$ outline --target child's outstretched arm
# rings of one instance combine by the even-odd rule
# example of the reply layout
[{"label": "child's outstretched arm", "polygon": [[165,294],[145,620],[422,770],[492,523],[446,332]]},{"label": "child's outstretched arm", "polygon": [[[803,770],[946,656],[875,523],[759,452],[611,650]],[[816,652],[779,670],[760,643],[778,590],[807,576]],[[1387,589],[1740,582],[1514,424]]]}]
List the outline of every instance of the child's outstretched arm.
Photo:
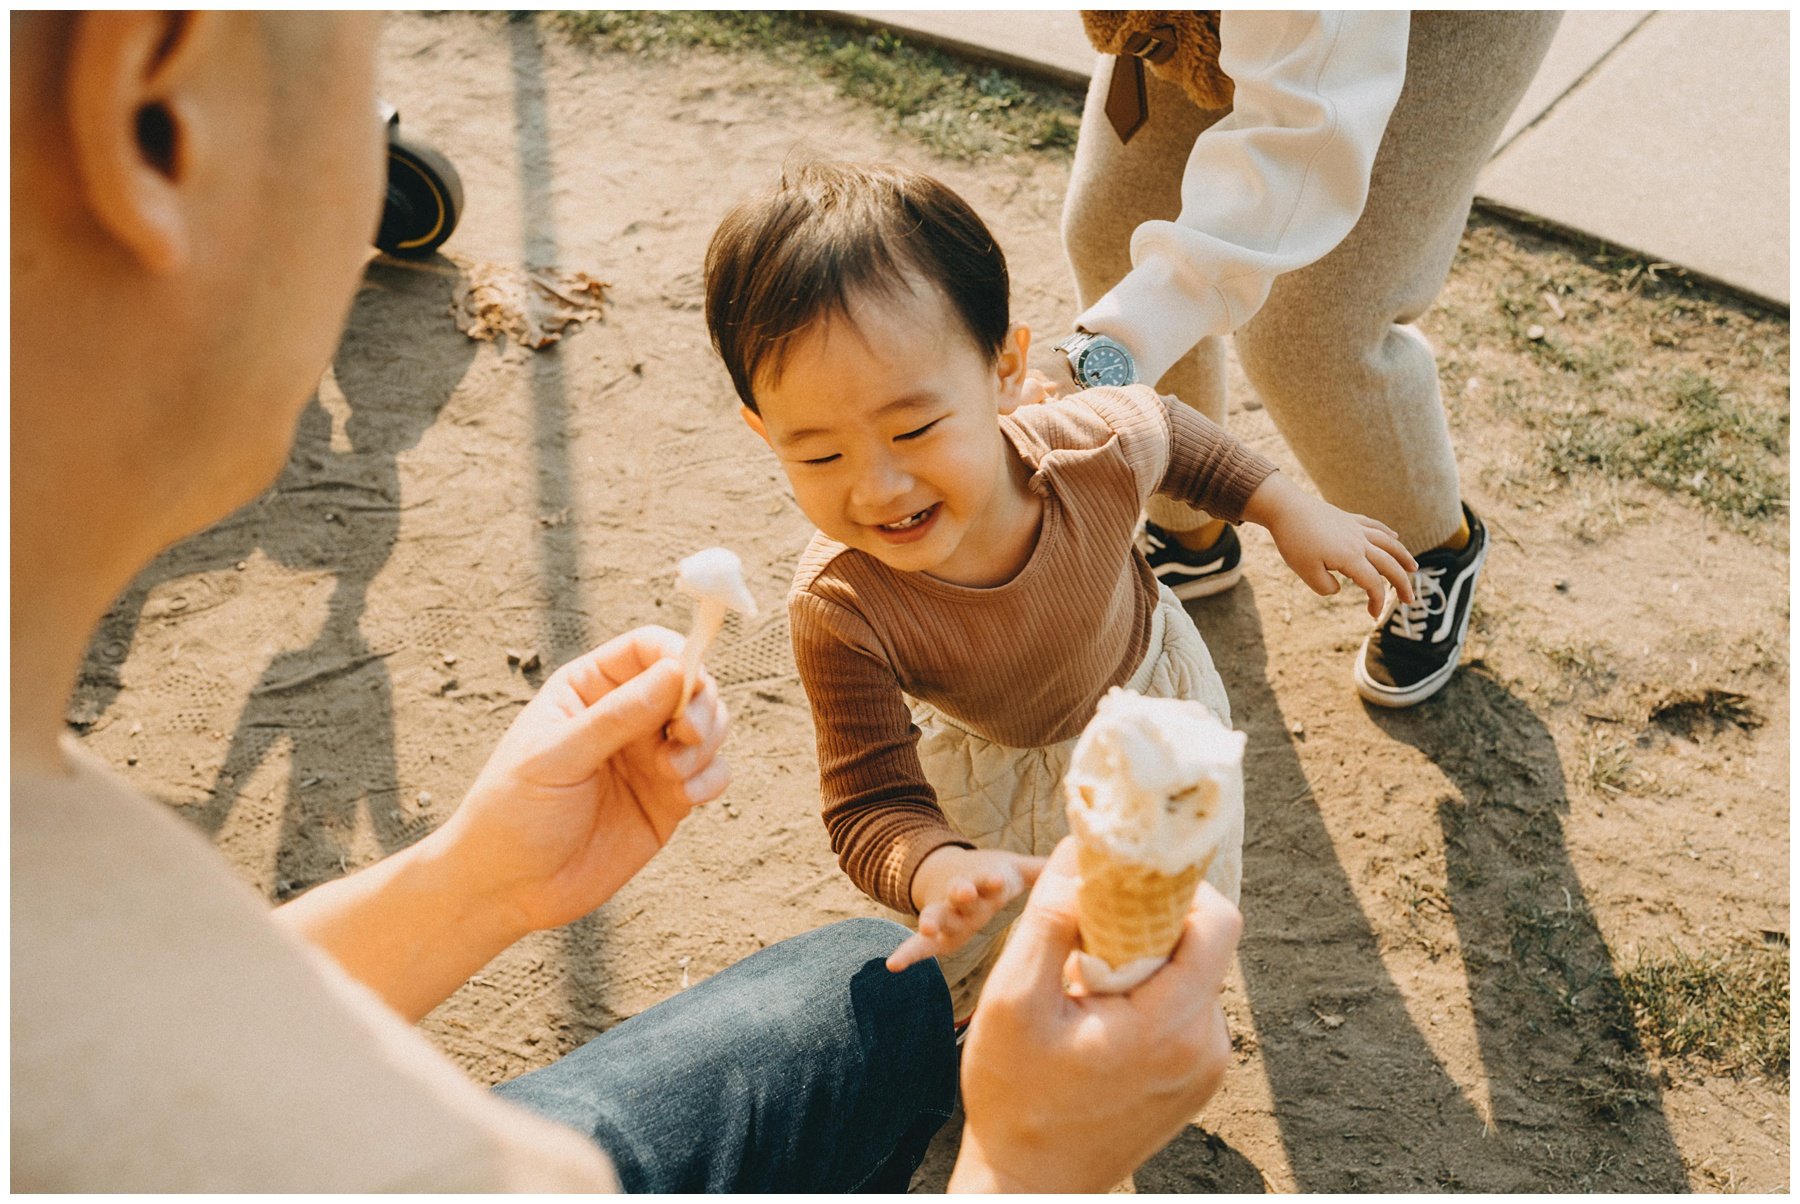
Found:
[{"label": "child's outstretched arm", "polygon": [[1047,859],[1004,851],[942,846],[926,856],[915,871],[911,891],[919,916],[918,931],[899,946],[886,963],[888,970],[897,972],[928,957],[947,955],[960,948],[1012,900],[1025,892],[1036,880]]},{"label": "child's outstretched arm", "polygon": [[1286,563],[1316,594],[1333,595],[1340,587],[1333,573],[1341,573],[1367,592],[1371,618],[1378,618],[1385,595],[1383,580],[1392,584],[1402,601],[1409,604],[1414,600],[1409,574],[1418,567],[1393,530],[1372,518],[1349,513],[1306,493],[1280,472],[1273,472],[1256,488],[1243,508],[1243,518],[1268,529]]},{"label": "child's outstretched arm", "polygon": [[1384,578],[1408,604],[1414,599],[1409,574],[1418,566],[1392,529],[1366,516],[1350,514],[1304,492],[1269,461],[1195,410],[1170,397],[1157,397],[1167,437],[1165,461],[1158,461],[1156,439],[1128,438],[1134,425],[1131,414],[1132,390],[1123,390],[1108,401],[1109,419],[1130,457],[1136,444],[1139,458],[1158,472],[1151,490],[1230,521],[1246,520],[1268,528],[1287,563],[1314,592],[1335,595],[1340,587],[1332,573],[1342,573],[1368,592],[1370,615],[1378,618],[1385,598]]}]

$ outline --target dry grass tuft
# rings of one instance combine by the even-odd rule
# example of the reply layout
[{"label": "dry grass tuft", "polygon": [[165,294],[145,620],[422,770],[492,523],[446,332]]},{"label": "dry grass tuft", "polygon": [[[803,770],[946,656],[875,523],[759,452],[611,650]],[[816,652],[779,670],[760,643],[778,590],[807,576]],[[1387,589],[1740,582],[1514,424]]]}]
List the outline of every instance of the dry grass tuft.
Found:
[{"label": "dry grass tuft", "polygon": [[1641,958],[1621,979],[1621,985],[1645,1043],[1664,1057],[1700,1062],[1727,1073],[1753,1072],[1786,1084],[1790,1062],[1789,949],[1785,938],[1691,955],[1678,949],[1662,959]]}]

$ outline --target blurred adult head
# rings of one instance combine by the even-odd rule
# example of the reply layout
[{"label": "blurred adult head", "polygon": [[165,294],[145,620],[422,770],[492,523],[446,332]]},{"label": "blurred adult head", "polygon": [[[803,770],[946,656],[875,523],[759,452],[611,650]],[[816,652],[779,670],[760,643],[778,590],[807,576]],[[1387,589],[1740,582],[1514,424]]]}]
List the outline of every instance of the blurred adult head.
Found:
[{"label": "blurred adult head", "polygon": [[[31,759],[52,738],[89,629],[119,589],[161,548],[221,517],[265,487],[283,463],[296,419],[336,344],[378,216],[384,164],[374,88],[375,18],[364,14],[206,12],[14,13],[12,21],[12,506],[14,749]],[[52,695],[51,714],[31,713],[45,693]]]}]

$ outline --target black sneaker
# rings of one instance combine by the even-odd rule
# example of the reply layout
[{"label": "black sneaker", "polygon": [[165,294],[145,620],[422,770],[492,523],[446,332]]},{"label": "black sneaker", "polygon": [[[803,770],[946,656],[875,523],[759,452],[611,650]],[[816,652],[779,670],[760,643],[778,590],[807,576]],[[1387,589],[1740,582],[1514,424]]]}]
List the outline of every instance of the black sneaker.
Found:
[{"label": "black sneaker", "polygon": [[1411,605],[1401,604],[1395,591],[1389,586],[1386,606],[1377,625],[1363,643],[1354,668],[1354,682],[1361,697],[1376,705],[1393,708],[1410,707],[1430,697],[1446,683],[1458,666],[1469,623],[1474,591],[1489,546],[1484,525],[1466,505],[1462,508],[1472,535],[1462,551],[1434,550],[1416,556],[1419,568],[1410,575],[1416,600]]},{"label": "black sneaker", "polygon": [[1156,577],[1170,588],[1177,599],[1190,600],[1214,595],[1232,587],[1241,577],[1241,546],[1234,528],[1229,525],[1211,547],[1203,551],[1192,551],[1181,545],[1172,535],[1153,523],[1146,521],[1144,525],[1145,554]]}]

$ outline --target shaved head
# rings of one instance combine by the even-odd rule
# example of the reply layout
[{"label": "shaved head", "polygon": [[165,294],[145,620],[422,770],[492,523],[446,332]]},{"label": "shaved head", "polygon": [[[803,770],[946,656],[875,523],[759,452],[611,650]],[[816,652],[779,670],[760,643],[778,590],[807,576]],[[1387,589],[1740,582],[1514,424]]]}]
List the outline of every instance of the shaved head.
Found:
[{"label": "shaved head", "polygon": [[[12,13],[12,190],[13,679],[16,752],[24,713],[30,747],[53,749],[61,710],[90,627],[134,574],[163,547],[221,518],[265,488],[283,463],[300,413],[341,334],[378,219],[386,166],[373,79],[377,18],[360,14],[109,11]],[[50,699],[39,712],[19,699]]]}]

